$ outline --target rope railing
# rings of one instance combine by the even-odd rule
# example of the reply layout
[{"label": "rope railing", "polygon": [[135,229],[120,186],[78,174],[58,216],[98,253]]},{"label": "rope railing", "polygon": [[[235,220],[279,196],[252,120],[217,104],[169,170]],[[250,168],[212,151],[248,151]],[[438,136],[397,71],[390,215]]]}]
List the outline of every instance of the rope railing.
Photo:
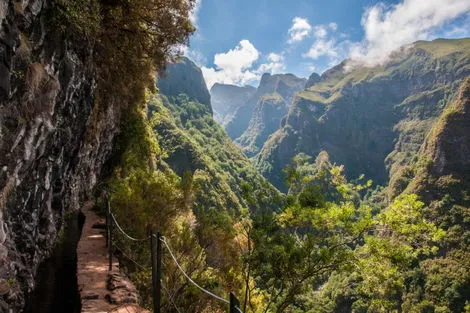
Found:
[{"label": "rope railing", "polygon": [[202,287],[193,280],[184,270],[177,260],[167,242],[163,236],[160,240],[162,241],[169,252],[173,260],[181,272],[188,280],[190,282],[200,290],[210,296],[214,298],[227,304],[230,304],[230,302],[222,297],[218,296]]},{"label": "rope railing", "polygon": [[161,249],[162,245],[166,248],[178,269],[188,281],[202,292],[215,299],[229,305],[230,309],[230,313],[243,313],[240,308],[240,304],[237,298],[231,292],[229,301],[215,294],[204,288],[197,283],[190,277],[179,263],[165,237],[159,234],[157,235],[151,232],[150,235],[144,238],[136,238],[128,234],[120,225],[111,210],[109,200],[108,202],[108,213],[106,221],[107,223],[106,240],[109,251],[109,270],[112,271],[112,263],[113,247],[119,251],[126,258],[133,263],[139,268],[146,271],[150,268],[141,264],[128,255],[125,250],[116,245],[113,241],[113,226],[115,225],[119,232],[129,240],[136,242],[143,242],[149,240],[151,248],[151,252],[152,260],[151,260],[153,296],[154,308],[154,313],[161,313],[161,289],[163,288],[168,296],[168,300],[174,307],[177,312],[182,313],[176,305],[173,298],[166,287],[162,283],[161,275],[162,261],[162,253]]},{"label": "rope railing", "polygon": [[110,215],[114,223],[122,234],[130,240],[132,241],[139,242],[147,241],[150,237],[151,236],[144,237],[146,238],[140,238],[142,239],[135,238],[127,234],[122,228],[117,221],[113,213],[111,212],[110,211]]}]

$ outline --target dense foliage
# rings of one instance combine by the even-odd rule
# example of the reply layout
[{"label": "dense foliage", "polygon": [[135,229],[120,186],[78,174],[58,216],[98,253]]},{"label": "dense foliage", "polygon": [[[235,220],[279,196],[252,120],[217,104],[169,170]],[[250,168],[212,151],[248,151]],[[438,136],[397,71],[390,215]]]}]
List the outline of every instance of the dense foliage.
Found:
[{"label": "dense foliage", "polygon": [[168,61],[179,53],[178,47],[187,43],[188,37],[195,29],[189,18],[190,12],[194,5],[195,0],[116,0],[73,0],[69,1],[59,0],[50,9],[50,21],[63,30],[64,34],[78,38],[83,38],[84,45],[88,45],[94,54],[91,62],[95,65],[97,84],[97,104],[105,108],[113,105],[124,109],[142,104],[145,100],[145,89],[154,89],[154,73],[163,69]]},{"label": "dense foliage", "polygon": [[[141,107],[126,116],[123,131],[118,141],[118,148],[121,149],[112,177],[108,180],[108,189],[110,193],[112,210],[122,228],[136,238],[146,238],[150,230],[162,232],[175,250],[179,252],[180,262],[185,265],[188,273],[197,280],[201,279],[204,287],[212,286],[212,270],[205,265],[205,254],[194,235],[194,217],[188,205],[191,195],[187,181],[177,175],[161,160],[163,153],[152,130],[151,123],[146,116],[145,107]],[[116,242],[116,253],[120,258],[121,263],[135,282],[139,290],[144,305],[150,307],[152,298],[150,258],[150,247],[147,240],[140,242],[130,241],[116,230],[114,234]],[[196,311],[199,306],[206,307],[211,300],[201,296],[196,290],[189,288],[183,288],[187,283],[179,274],[174,264],[167,259],[165,269],[165,287],[168,293],[165,297],[164,307],[168,309],[172,307],[172,303],[168,301],[169,297],[173,297],[176,292],[182,296],[184,306],[190,311]]]},{"label": "dense foliage", "polygon": [[262,306],[264,312],[386,312],[401,311],[403,306],[412,304],[404,302],[409,287],[408,274],[414,267],[416,261],[437,252],[436,244],[444,236],[444,232],[422,216],[423,205],[414,194],[396,199],[388,208],[375,215],[374,210],[361,196],[370,185],[370,181],[350,183],[345,178],[342,167],[330,163],[326,153],[322,153],[312,165],[308,161],[308,157],[304,155],[297,156],[287,171],[290,189],[286,205],[279,214],[271,214],[255,219],[254,251],[250,256],[257,284],[263,291],[265,300]]},{"label": "dense foliage", "polygon": [[[263,210],[273,211],[280,206],[281,196],[255,169],[212,118],[207,106],[190,100],[185,94],[172,98],[171,102],[163,95],[148,95],[148,115],[143,107],[126,116],[123,131],[118,141],[119,155],[112,177],[108,182],[111,195],[111,206],[122,227],[138,238],[145,238],[151,228],[164,234],[186,272],[204,287],[225,298],[230,290],[242,295],[246,268],[242,258],[248,244],[243,234],[251,223],[250,215]],[[187,312],[214,312],[223,308],[223,304],[203,294],[183,277],[167,254],[165,262],[165,308],[169,311],[174,310],[173,303]],[[150,258],[148,243],[131,243],[115,231],[117,242],[116,252],[137,285],[145,305],[151,305]]]},{"label": "dense foliage", "polygon": [[[468,278],[465,268],[463,247],[449,254],[445,248],[460,241],[462,223],[448,226],[465,215],[466,209],[456,206],[442,221],[429,213],[431,209],[414,194],[401,195],[388,204],[372,187],[372,182],[362,175],[356,180],[346,180],[344,167],[333,164],[326,152],[321,152],[312,164],[309,156],[299,153],[285,170],[289,190],[284,200],[257,172],[212,118],[208,106],[189,99],[184,93],[177,96],[149,95],[147,114],[141,110],[135,115],[130,115],[121,143],[123,149],[121,165],[117,167],[111,185],[113,204],[118,216],[135,236],[145,236],[147,227],[156,227],[164,233],[186,271],[201,285],[222,296],[232,291],[238,294],[245,312],[463,312],[467,304]],[[166,255],[164,282],[168,297],[164,305],[168,312],[174,312],[173,303],[187,312],[218,312],[225,308],[190,285]],[[148,304],[150,293],[150,271],[140,269],[122,255],[123,260]],[[121,242],[117,244],[141,264],[149,264],[148,247]]]},{"label": "dense foliage", "polygon": [[151,101],[149,107],[153,114],[154,128],[167,155],[165,161],[181,176],[191,181],[192,191],[192,200],[190,204],[198,222],[196,232],[201,243],[206,250],[210,264],[219,270],[227,285],[239,290],[241,267],[240,256],[243,249],[239,244],[238,229],[242,220],[261,210],[274,210],[279,207],[280,195],[254,168],[211,116],[208,106],[188,99],[187,95],[169,98],[162,96]]}]

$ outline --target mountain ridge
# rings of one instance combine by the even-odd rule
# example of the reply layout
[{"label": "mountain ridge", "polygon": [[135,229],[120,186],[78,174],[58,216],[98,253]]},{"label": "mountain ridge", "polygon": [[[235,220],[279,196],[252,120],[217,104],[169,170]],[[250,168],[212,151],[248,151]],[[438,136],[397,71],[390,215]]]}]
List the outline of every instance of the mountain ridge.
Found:
[{"label": "mountain ridge", "polygon": [[[304,152],[313,156],[324,150],[328,151],[334,161],[345,165],[349,170],[348,175],[353,177],[363,173],[380,184],[384,184],[389,180],[390,168],[401,162],[405,162],[401,156],[405,152],[398,147],[410,138],[405,135],[413,123],[420,122],[418,144],[422,143],[424,136],[443,108],[442,97],[451,97],[456,92],[459,80],[470,74],[469,53],[470,39],[458,39],[454,40],[439,40],[431,42],[419,42],[392,55],[388,63],[371,68],[357,67],[345,73],[346,61],[325,72],[317,82],[295,95],[286,118],[285,124],[267,140],[255,161],[263,174],[279,188],[283,188],[283,177],[279,174],[296,153]],[[437,87],[441,89],[439,96],[425,98],[426,94]],[[405,122],[400,129],[397,125],[400,121]],[[424,117],[427,108],[433,111]],[[390,156],[386,166],[383,161]],[[413,98],[415,101],[413,105],[408,105]],[[389,155],[395,151],[400,155]],[[417,153],[416,148],[411,153]],[[444,42],[444,47],[440,46]]]}]

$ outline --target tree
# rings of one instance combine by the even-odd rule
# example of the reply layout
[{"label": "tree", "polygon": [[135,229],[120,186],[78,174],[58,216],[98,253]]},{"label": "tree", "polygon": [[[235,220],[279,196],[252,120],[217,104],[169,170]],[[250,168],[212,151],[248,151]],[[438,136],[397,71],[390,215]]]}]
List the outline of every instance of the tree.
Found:
[{"label": "tree", "polygon": [[98,65],[98,79],[100,94],[105,105],[109,95],[116,101],[116,95],[123,106],[133,105],[143,103],[145,88],[154,89],[155,73],[163,69],[170,58],[178,53],[178,47],[187,43],[188,36],[195,30],[189,19],[190,11],[194,5],[195,0],[100,0],[101,26],[97,33],[96,52],[96,58]]},{"label": "tree", "polygon": [[318,287],[334,271],[349,266],[352,260],[355,245],[372,225],[372,221],[369,207],[356,204],[354,196],[360,185],[349,184],[343,174],[343,168],[331,164],[324,155],[317,159],[322,161],[315,164],[308,163],[309,157],[304,154],[293,159],[293,165],[286,170],[289,184],[289,194],[286,204],[280,213],[267,213],[255,220],[255,228],[253,235],[255,246],[251,259],[256,276],[258,285],[263,291],[266,302],[263,308],[264,312],[283,312],[287,310],[305,312],[308,308],[308,298],[301,295]]},{"label": "tree", "polygon": [[266,312],[334,312],[345,310],[368,313],[400,311],[403,305],[410,273],[420,260],[437,252],[436,244],[445,233],[423,217],[424,205],[415,194],[401,197],[379,213],[373,216],[374,211],[361,197],[371,185],[370,181],[362,182],[363,175],[354,183],[348,181],[343,173],[344,168],[330,163],[326,154],[321,154],[314,164],[309,163],[309,157],[305,155],[297,156],[288,170],[289,194],[285,205],[280,213],[265,214],[255,219],[252,233],[254,249],[250,256],[256,282],[265,300],[262,310]]}]

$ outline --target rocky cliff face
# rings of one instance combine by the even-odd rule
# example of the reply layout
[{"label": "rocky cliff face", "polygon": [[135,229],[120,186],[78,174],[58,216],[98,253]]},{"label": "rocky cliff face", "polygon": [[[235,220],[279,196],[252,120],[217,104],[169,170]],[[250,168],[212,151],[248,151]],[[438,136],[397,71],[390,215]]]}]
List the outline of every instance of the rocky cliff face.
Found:
[{"label": "rocky cliff face", "polygon": [[468,193],[470,185],[470,76],[461,85],[457,98],[449,104],[430,132],[420,151],[420,157],[414,169],[414,178],[406,190],[418,193],[426,202],[439,201],[447,195],[451,196],[452,201],[459,205],[470,206],[470,197]]},{"label": "rocky cliff face", "polygon": [[84,39],[65,32],[51,22],[50,13],[54,11],[53,1],[44,0],[8,1],[0,2],[0,210],[0,312],[19,312],[24,305],[26,297],[34,287],[34,280],[38,266],[49,254],[58,238],[66,212],[76,212],[88,197],[110,152],[114,135],[117,129],[119,115],[111,104],[101,108],[94,105],[94,67],[92,63],[92,49]]},{"label": "rocky cliff face", "polygon": [[245,103],[239,107],[232,120],[226,125],[226,129],[230,137],[236,140],[242,147],[247,156],[252,156],[256,154],[270,135],[279,128],[282,117],[287,113],[289,105],[295,93],[304,88],[306,80],[295,76],[291,74],[278,74],[274,75],[268,74],[264,74],[256,91],[252,97]]},{"label": "rocky cliff face", "polygon": [[391,177],[403,169],[417,154],[428,132],[442,112],[448,99],[454,96],[459,84],[463,78],[470,74],[470,38],[460,40],[438,40],[431,42],[419,42],[396,53],[388,63],[373,68],[357,67],[350,70],[346,67],[346,62],[324,73],[319,81],[310,80],[311,86],[296,94],[283,127],[268,140],[256,160],[259,168],[270,181],[280,188],[284,186],[284,179],[280,173],[296,154],[302,152],[314,156],[323,151],[327,151],[334,162],[345,165],[349,176],[356,177],[362,173],[380,184],[386,184]]},{"label": "rocky cliff face", "polygon": [[257,154],[270,135],[280,128],[282,118],[287,114],[291,101],[296,93],[305,87],[305,79],[297,77],[291,74],[275,75],[264,74],[257,91],[258,97],[252,100],[257,102],[254,105],[248,127],[240,137],[235,141],[243,147],[243,151],[249,158]]},{"label": "rocky cliff face", "polygon": [[309,77],[305,85],[305,88],[308,88],[321,81],[321,76],[320,75],[316,73],[312,73]]},{"label": "rocky cliff face", "polygon": [[243,105],[252,97],[256,90],[256,88],[249,86],[239,87],[239,86],[215,83],[212,87],[210,91],[211,97],[211,102],[214,112],[214,118],[217,122],[223,126],[229,123],[233,118],[239,107]]},{"label": "rocky cliff face", "polygon": [[192,61],[185,57],[183,57],[173,63],[168,64],[166,71],[159,76],[158,85],[160,92],[170,97],[174,97],[185,93],[189,98],[207,106],[212,113],[211,101],[211,97],[204,80],[201,69],[196,66]]}]

